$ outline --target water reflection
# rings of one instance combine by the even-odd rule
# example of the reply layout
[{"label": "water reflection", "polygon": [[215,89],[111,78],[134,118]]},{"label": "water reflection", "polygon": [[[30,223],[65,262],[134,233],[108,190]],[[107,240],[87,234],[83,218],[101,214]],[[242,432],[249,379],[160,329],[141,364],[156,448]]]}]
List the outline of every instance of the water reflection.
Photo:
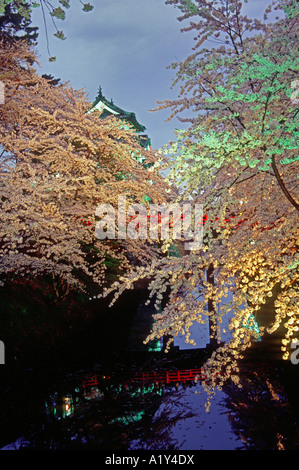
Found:
[{"label": "water reflection", "polygon": [[[222,391],[217,392],[208,414],[205,410],[206,396],[200,380],[186,380],[187,374],[172,370],[170,377],[184,378],[181,382],[177,380],[167,382],[167,371],[159,371],[159,380],[143,382],[131,380],[117,381],[120,368],[116,368],[113,375],[103,374],[101,367],[97,367],[87,375],[83,370],[68,375],[47,393],[43,412],[39,407],[39,397],[36,401],[36,409],[32,415],[24,413],[19,419],[26,419],[27,432],[23,437],[21,447],[29,449],[77,449],[134,450],[142,449],[157,450],[233,450],[240,449],[251,450],[298,449],[298,424],[286,392],[281,383],[279,374],[275,367],[249,363],[241,365],[240,377],[242,388],[228,382]],[[18,421],[14,424],[18,429]]]},{"label": "water reflection", "polygon": [[[170,430],[176,423],[189,417],[193,416],[192,408],[186,404],[179,403],[184,389],[195,387],[195,382],[184,382],[183,386],[176,382],[167,384],[163,383],[132,383],[117,384],[110,381],[106,381],[101,377],[95,376],[82,379],[82,384],[69,393],[60,394],[56,392],[50,395],[46,402],[47,423],[43,430],[33,437],[27,447],[57,449],[79,448],[98,449],[130,449],[132,443],[136,443],[140,440],[152,449],[177,449],[180,443],[170,435]],[[163,402],[163,411],[155,415],[160,406]]]},{"label": "water reflection", "polygon": [[[242,388],[228,382],[222,391],[217,392],[212,402],[210,412],[206,413],[205,406],[207,398],[201,381],[206,379],[200,375],[200,368],[204,361],[208,330],[194,330],[197,347],[187,348],[183,338],[177,337],[173,353],[166,355],[153,350],[162,349],[157,344],[148,355],[137,351],[127,356],[117,354],[114,358],[98,359],[103,362],[92,365],[89,371],[82,370],[68,373],[68,366],[54,368],[49,388],[46,393],[39,388],[42,381],[36,372],[25,388],[16,386],[15,400],[9,388],[2,393],[0,403],[1,415],[5,417],[6,427],[26,433],[17,446],[30,449],[83,449],[126,450],[130,449],[169,450],[278,449],[298,448],[298,425],[278,376],[273,372],[273,368],[259,367],[254,362],[242,368],[241,380]],[[5,401],[10,404],[10,409],[5,406]],[[136,371],[145,370],[150,372],[142,373]],[[96,359],[92,356],[91,365]]]},{"label": "water reflection", "polygon": [[294,410],[289,400],[288,394],[280,379],[281,372],[278,368],[270,367],[266,364],[246,364],[240,367],[243,372],[240,376],[242,388],[237,388],[231,384],[227,384],[225,388],[226,397],[225,400],[225,406],[228,412],[229,421],[234,432],[241,440],[244,447],[248,450],[287,450],[298,449],[299,439],[299,425],[294,414]]},{"label": "water reflection", "polygon": [[254,450],[283,450],[296,448],[298,436],[298,426],[292,412],[286,393],[279,380],[276,369],[271,366],[248,364],[241,366],[241,388],[232,383],[227,383],[222,392],[217,392],[209,413],[205,411],[206,396],[200,380],[188,380],[168,382],[158,381],[145,383],[127,382],[118,384],[97,375],[85,377],[80,386],[75,387],[71,393],[59,395],[55,393],[49,397],[47,404],[48,423],[42,436],[38,434],[38,441],[32,441],[29,446],[59,449],[64,448],[112,449],[185,450],[224,450],[235,449]]},{"label": "water reflection", "polygon": [[70,416],[74,413],[74,403],[72,395],[69,394],[60,396],[57,392],[52,395],[45,401],[46,412],[48,416],[52,416],[58,419],[63,419]]}]

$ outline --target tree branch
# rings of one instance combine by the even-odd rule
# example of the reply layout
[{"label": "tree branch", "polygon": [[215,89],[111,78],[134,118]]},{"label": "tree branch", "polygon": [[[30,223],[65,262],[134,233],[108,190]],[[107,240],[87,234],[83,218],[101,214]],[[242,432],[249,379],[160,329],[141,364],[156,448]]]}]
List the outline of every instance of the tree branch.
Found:
[{"label": "tree branch", "polygon": [[275,158],[274,154],[273,153],[271,161],[272,167],[274,171],[275,176],[280,187],[287,198],[295,208],[299,211],[299,205],[294,199],[288,191],[279,173],[278,169],[276,165]]}]

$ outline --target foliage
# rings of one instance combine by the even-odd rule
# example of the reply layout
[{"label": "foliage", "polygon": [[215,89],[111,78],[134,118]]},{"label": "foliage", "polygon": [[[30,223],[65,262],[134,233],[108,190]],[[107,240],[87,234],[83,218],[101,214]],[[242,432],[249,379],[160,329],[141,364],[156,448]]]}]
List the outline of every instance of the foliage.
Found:
[{"label": "foliage", "polygon": [[[283,359],[288,359],[290,343],[299,330],[298,291],[298,196],[297,187],[298,133],[298,104],[292,98],[292,84],[298,75],[298,9],[293,1],[273,2],[273,12],[283,7],[274,23],[268,23],[267,17],[272,11],[270,7],[266,9],[265,20],[249,19],[241,13],[242,3],[231,0],[210,1],[206,0],[188,1],[168,0],[182,11],[181,21],[192,18],[189,25],[182,31],[194,31],[196,43],[193,53],[185,61],[171,65],[177,72],[174,84],[182,84],[178,100],[160,103],[159,109],[171,109],[171,118],[177,115],[182,122],[189,122],[189,129],[177,131],[177,140],[162,150],[169,155],[169,181],[180,188],[180,201],[191,200],[205,204],[204,244],[201,250],[187,254],[182,258],[157,260],[145,270],[135,272],[123,280],[120,292],[140,277],[152,276],[150,296],[156,296],[158,308],[167,289],[171,290],[168,304],[157,316],[150,339],[168,334],[173,337],[182,332],[190,342],[190,328],[195,321],[202,325],[213,319],[214,334],[218,333],[218,347],[206,364],[212,380],[207,390],[211,395],[216,385],[215,371],[224,373],[219,388],[229,378],[238,383],[238,360],[258,337],[256,330],[249,325],[252,318],[257,318],[267,299],[273,296],[274,308],[268,321],[272,326],[260,324],[260,333],[265,335],[281,328],[284,336],[281,347]],[[229,328],[231,339],[222,344],[221,332],[226,317],[231,317]],[[213,268],[215,283],[209,282],[206,272]]]},{"label": "foliage", "polygon": [[[41,0],[37,2],[34,0],[0,0],[0,24],[3,17],[4,23],[6,23],[8,18],[12,13],[18,18],[19,28],[17,29],[21,30],[30,27],[27,25],[31,23],[31,17],[32,9],[40,8],[44,24],[47,43],[47,47],[49,55],[49,61],[52,62],[57,58],[51,55],[49,47],[48,30],[46,18],[46,12],[48,11],[50,15],[56,31],[53,35],[59,39],[64,40],[66,39],[63,30],[58,30],[55,20],[65,20],[66,16],[66,10],[70,8],[70,0],[57,0],[53,3],[48,0]],[[79,0],[82,5],[82,11],[87,12],[92,11],[94,7],[91,3],[85,3]],[[24,22],[26,20],[26,24],[22,26],[20,24]],[[35,31],[38,28],[34,28]]]},{"label": "foliage", "polygon": [[[70,8],[70,0],[58,0],[58,4],[63,6],[56,6],[47,0],[40,0],[40,3],[33,0],[0,0],[0,14],[3,14],[7,5],[13,4],[17,10],[18,13],[25,17],[29,19],[33,8],[45,7],[49,10],[51,15],[59,19],[65,19],[65,10]],[[80,0],[79,0],[83,7],[82,10],[87,12],[93,10],[93,5],[89,3],[84,3]]]},{"label": "foliage", "polygon": [[[11,2],[2,7],[0,14],[0,34],[16,39],[14,40],[22,40],[26,39],[30,45],[36,42],[38,34],[37,32],[38,28],[36,27],[32,27],[30,17],[23,15],[19,10],[18,6],[13,2]],[[1,2],[0,5],[1,8]]]},{"label": "foliage", "polygon": [[[0,281],[5,284],[6,279],[34,277],[45,275],[63,280],[66,285],[83,289],[99,288],[107,279],[107,268],[115,275],[125,272],[135,262],[142,264],[153,257],[157,251],[145,240],[97,240],[95,233],[95,210],[100,203],[107,203],[116,207],[119,195],[126,195],[128,204],[141,201],[146,193],[154,202],[163,200],[164,187],[161,179],[152,168],[150,172],[130,156],[142,152],[149,163],[155,158],[154,153],[141,148],[132,128],[125,130],[115,117],[101,119],[98,112],[89,112],[91,105],[82,91],[76,91],[66,84],[53,85],[47,77],[40,77],[32,66],[36,64],[34,54],[24,43],[2,40],[0,44],[0,67],[5,86],[5,103],[0,106],[0,134],[1,138],[0,189],[1,220],[0,231]],[[131,176],[120,180],[116,176],[119,171]]]}]

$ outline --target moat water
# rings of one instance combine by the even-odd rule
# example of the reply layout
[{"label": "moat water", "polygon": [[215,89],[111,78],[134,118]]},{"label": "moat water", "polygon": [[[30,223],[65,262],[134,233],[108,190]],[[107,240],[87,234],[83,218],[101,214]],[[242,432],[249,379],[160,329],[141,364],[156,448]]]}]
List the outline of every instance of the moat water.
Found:
[{"label": "moat water", "polygon": [[[89,343],[81,344],[82,353],[68,350],[66,356],[62,352],[58,361],[48,360],[38,366],[25,369],[16,367],[8,376],[1,365],[1,394],[0,407],[1,425],[0,448],[4,450],[8,449],[57,450],[64,449],[127,450],[254,450],[299,449],[297,416],[294,410],[294,397],[290,397],[291,386],[286,387],[285,373],[279,364],[264,361],[244,363],[241,368],[241,389],[229,382],[222,390],[217,390],[207,413],[206,408],[207,398],[202,382],[198,378],[184,381],[178,380],[167,382],[158,380],[133,382],[132,377],[146,371],[170,372],[195,369],[202,365],[204,353],[208,340],[208,330],[194,328],[193,333],[197,344],[195,348],[203,353],[196,353],[185,343],[183,338],[177,338],[172,353],[165,354],[158,343],[150,349],[128,346],[116,351],[115,342],[107,340],[100,343],[95,342],[93,333]],[[298,378],[297,368],[293,366],[288,374],[295,383]]]}]

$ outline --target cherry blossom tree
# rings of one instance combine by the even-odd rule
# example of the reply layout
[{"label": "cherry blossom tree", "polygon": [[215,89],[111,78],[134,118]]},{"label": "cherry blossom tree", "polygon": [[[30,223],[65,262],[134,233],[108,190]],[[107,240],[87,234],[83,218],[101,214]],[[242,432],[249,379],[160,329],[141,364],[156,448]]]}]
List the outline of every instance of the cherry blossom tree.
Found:
[{"label": "cherry blossom tree", "polygon": [[0,133],[1,145],[0,178],[1,206],[0,247],[1,253],[0,270],[1,282],[20,277],[52,276],[73,287],[86,289],[88,285],[100,286],[107,281],[107,267],[113,259],[120,273],[124,273],[134,263],[142,264],[153,257],[157,251],[147,240],[119,240],[116,233],[115,239],[98,240],[95,231],[97,205],[105,203],[116,207],[119,195],[126,195],[128,203],[144,202],[145,195],[158,202],[163,200],[165,192],[162,180],[153,169],[147,169],[131,155],[143,155],[148,163],[155,161],[155,153],[142,148],[133,130],[115,118],[102,119],[97,111],[90,112],[91,106],[83,91],[76,91],[69,84],[53,85],[46,79],[39,76],[34,67],[38,66],[34,54],[25,43],[3,39],[0,43],[0,61],[1,77],[5,87],[5,103],[0,105]]},{"label": "cherry blossom tree", "polygon": [[[121,290],[125,289],[140,276],[152,276],[150,297],[156,296],[156,305],[159,310],[164,293],[170,288],[169,300],[165,308],[155,316],[156,322],[148,339],[169,335],[173,338],[182,333],[186,335],[186,341],[193,341],[189,331],[195,322],[203,325],[212,320],[211,336],[216,336],[218,346],[205,366],[212,379],[207,391],[214,392],[217,377],[222,377],[219,387],[229,378],[238,383],[238,361],[249,347],[262,335],[273,333],[280,327],[283,332],[281,349],[283,359],[289,359],[291,341],[298,335],[299,323],[298,300],[298,189],[297,176],[298,154],[298,102],[294,85],[298,76],[298,4],[293,1],[274,2],[266,9],[264,20],[250,19],[242,14],[242,2],[231,0],[207,1],[170,0],[165,3],[174,5],[182,11],[181,21],[190,21],[183,31],[193,31],[195,35],[194,51],[185,61],[171,65],[176,72],[175,85],[180,84],[180,94],[176,100],[160,102],[158,109],[171,109],[170,119],[176,116],[190,127],[177,131],[177,139],[161,151],[169,157],[169,181],[180,188],[179,201],[191,200],[204,204],[204,242],[201,250],[193,251],[178,259],[155,260],[144,273],[135,272],[125,279]],[[274,302],[269,318],[256,329],[256,320],[263,306],[270,299]],[[229,327],[230,339],[222,342],[225,318],[230,318]],[[278,16],[270,21],[276,11]]]}]

